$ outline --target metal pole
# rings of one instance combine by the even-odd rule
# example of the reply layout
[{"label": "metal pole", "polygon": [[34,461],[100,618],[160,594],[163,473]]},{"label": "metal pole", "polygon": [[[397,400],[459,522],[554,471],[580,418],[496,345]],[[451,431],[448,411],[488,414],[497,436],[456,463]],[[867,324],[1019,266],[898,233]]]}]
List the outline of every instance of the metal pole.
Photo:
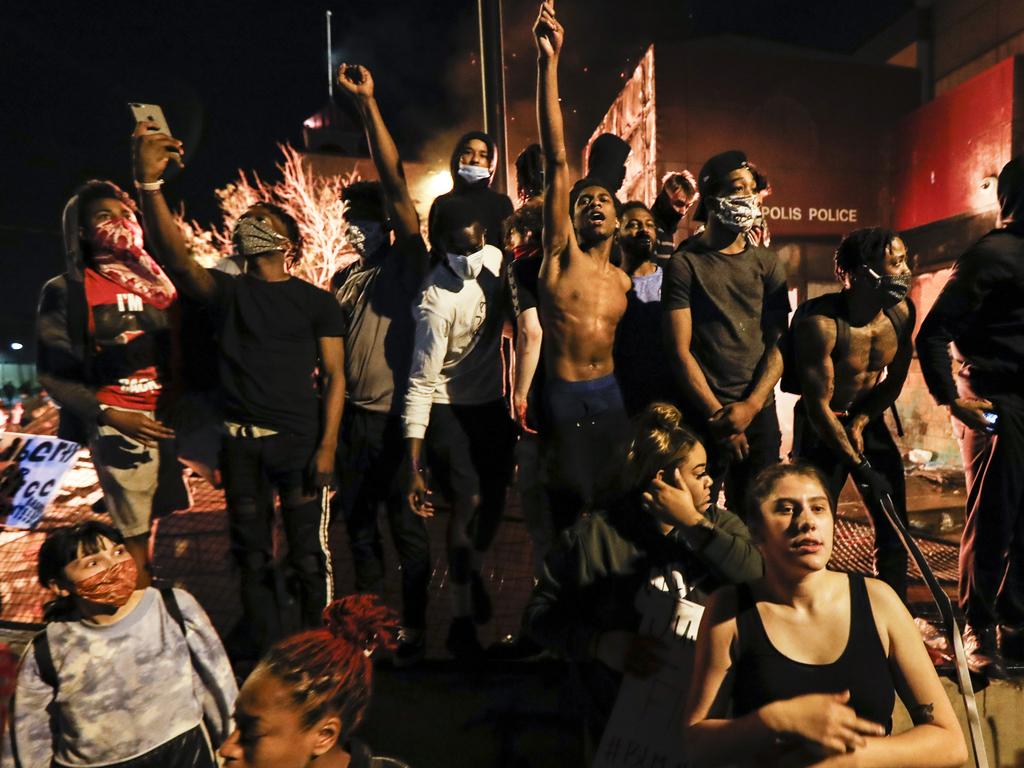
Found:
[{"label": "metal pole", "polygon": [[507,194],[508,160],[506,125],[506,104],[502,24],[502,0],[478,0],[478,9],[484,120],[484,129],[496,142],[497,154],[494,178],[491,187],[497,191]]},{"label": "metal pole", "polygon": [[334,75],[332,63],[332,32],[331,28],[332,10],[326,10],[326,31],[327,49],[326,53],[328,86],[329,97],[332,103],[334,94]]}]

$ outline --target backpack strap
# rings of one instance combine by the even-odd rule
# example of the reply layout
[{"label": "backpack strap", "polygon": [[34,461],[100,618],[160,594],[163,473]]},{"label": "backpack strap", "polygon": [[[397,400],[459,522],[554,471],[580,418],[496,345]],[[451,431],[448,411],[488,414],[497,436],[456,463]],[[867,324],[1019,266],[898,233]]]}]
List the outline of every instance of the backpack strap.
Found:
[{"label": "backpack strap", "polygon": [[38,670],[40,679],[57,692],[59,685],[59,681],[52,657],[46,629],[44,629],[35,635],[31,641],[33,653]]},{"label": "backpack strap", "polygon": [[178,603],[171,587],[164,587],[159,590],[168,613],[179,627],[183,636],[187,637],[187,632],[184,618]]},{"label": "backpack strap", "polygon": [[850,348],[850,339],[851,333],[849,321],[838,312],[835,317],[836,331],[836,341],[831,354],[832,359],[842,359],[846,357]]}]

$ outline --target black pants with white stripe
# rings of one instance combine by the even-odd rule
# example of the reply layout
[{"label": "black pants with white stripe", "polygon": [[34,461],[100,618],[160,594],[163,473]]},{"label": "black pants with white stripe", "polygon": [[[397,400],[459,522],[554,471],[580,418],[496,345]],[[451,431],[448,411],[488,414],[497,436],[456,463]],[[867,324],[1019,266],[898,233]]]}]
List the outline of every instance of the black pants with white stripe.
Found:
[{"label": "black pants with white stripe", "polygon": [[[248,629],[260,655],[277,640],[299,629],[319,626],[328,591],[327,578],[329,557],[322,534],[326,527],[322,518],[321,496],[309,487],[309,466],[317,447],[315,439],[286,433],[259,438],[225,437],[221,463],[227,500],[232,554],[241,571],[241,598]],[[279,496],[287,547],[283,568],[277,569],[273,555],[273,517],[272,494],[275,490]],[[292,599],[298,602],[298,619],[293,618]]]}]

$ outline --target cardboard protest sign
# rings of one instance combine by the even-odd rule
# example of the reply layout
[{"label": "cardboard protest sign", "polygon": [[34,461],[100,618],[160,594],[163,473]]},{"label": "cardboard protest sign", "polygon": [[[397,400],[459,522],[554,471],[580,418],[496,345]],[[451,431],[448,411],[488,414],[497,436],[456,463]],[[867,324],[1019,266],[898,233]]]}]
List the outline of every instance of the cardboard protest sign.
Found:
[{"label": "cardboard protest sign", "polygon": [[68,468],[73,465],[80,448],[79,444],[49,436],[12,433],[0,433],[0,515],[6,514],[5,526],[27,529],[37,525],[48,503],[61,488],[61,481]]},{"label": "cardboard protest sign", "polygon": [[675,569],[667,574],[654,574],[639,591],[635,604],[642,617],[638,634],[659,638],[667,650],[664,664],[652,677],[641,680],[629,675],[625,676],[594,761],[593,768],[688,768],[683,739],[683,716],[693,667],[696,635],[704,608],[686,599],[689,589],[681,573]]}]

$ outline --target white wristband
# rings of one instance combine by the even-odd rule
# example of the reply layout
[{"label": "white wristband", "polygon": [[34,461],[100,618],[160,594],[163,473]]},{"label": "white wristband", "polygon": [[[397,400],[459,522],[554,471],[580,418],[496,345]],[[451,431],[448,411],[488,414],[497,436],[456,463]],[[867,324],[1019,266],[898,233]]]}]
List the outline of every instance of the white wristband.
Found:
[{"label": "white wristband", "polygon": [[160,190],[164,183],[164,179],[159,179],[154,182],[143,182],[136,180],[135,183],[136,188],[141,191],[150,192],[160,191]]}]

